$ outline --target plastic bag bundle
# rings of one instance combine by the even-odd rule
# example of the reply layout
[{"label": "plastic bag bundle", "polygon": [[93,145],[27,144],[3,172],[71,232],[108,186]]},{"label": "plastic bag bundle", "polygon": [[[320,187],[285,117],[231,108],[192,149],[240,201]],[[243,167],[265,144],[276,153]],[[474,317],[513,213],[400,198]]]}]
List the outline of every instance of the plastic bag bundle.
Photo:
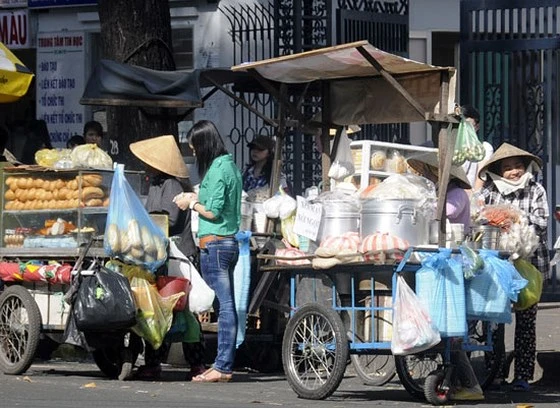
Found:
[{"label": "plastic bag bundle", "polygon": [[104,248],[106,254],[136,265],[140,265],[152,272],[161,266],[167,258],[167,247],[168,241],[163,232],[152,220],[138,197],[126,179],[123,165],[117,165],[113,178],[104,239]]},{"label": "plastic bag bundle", "polygon": [[448,337],[464,336],[467,332],[465,291],[462,265],[451,256],[451,249],[444,249],[422,261],[422,266],[416,273],[416,293],[428,310],[432,320],[439,331],[441,336]]},{"label": "plastic bag bundle", "polygon": [[484,159],[485,155],[485,150],[483,145],[480,141],[472,124],[463,119],[462,118],[457,131],[457,137],[453,156],[452,160],[452,164],[457,166],[462,165],[465,161],[478,162]]},{"label": "plastic bag bundle", "polygon": [[85,145],[76,146],[71,153],[71,157],[74,167],[88,167],[102,169],[111,169],[113,166],[113,162],[110,156],[95,144],[83,144]]},{"label": "plastic bag bundle", "polygon": [[152,345],[154,349],[158,349],[171,326],[173,318],[173,309],[176,303],[184,294],[183,292],[164,298],[160,296],[156,287],[144,279],[134,277],[131,282],[131,286],[137,309],[137,323],[132,328],[133,331]]},{"label": "plastic bag bundle", "polygon": [[533,265],[529,262],[523,259],[519,259],[514,262],[515,267],[522,277],[528,281],[527,285],[519,292],[518,299],[514,306],[516,310],[524,310],[538,303],[542,295],[543,281],[542,273]]},{"label": "plastic bag bundle", "polygon": [[425,307],[412,290],[400,274],[397,278],[396,293],[393,306],[393,336],[391,342],[391,350],[394,355],[404,355],[417,353],[430,348],[434,346],[442,340]]},{"label": "plastic bag bundle", "polygon": [[511,263],[498,257],[498,252],[491,250],[480,250],[479,253],[483,260],[484,264],[483,272],[466,282],[466,296],[467,318],[471,320],[481,320],[499,323],[512,323],[511,308],[511,301],[517,301],[518,292],[527,284],[526,280],[522,278]]}]

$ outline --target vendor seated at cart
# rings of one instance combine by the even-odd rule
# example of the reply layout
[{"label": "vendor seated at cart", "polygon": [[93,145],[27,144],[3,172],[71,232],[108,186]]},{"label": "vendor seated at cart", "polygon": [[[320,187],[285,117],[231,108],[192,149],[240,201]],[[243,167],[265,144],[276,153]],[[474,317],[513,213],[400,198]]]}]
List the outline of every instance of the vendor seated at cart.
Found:
[{"label": "vendor seated at cart", "polygon": [[[147,172],[150,177],[150,185],[145,206],[147,211],[151,214],[163,214],[168,216],[169,235],[183,254],[196,263],[198,252],[193,237],[191,226],[191,209],[180,210],[172,199],[185,191],[193,192],[189,179],[189,173],[175,139],[171,134],[131,143],[130,151],[147,166]],[[183,354],[190,367],[190,372],[186,379],[191,379],[206,371],[203,360],[205,352],[200,325],[194,324],[188,327],[188,335],[184,336],[190,340],[182,343]],[[155,379],[161,375],[161,363],[170,346],[169,342],[165,341],[159,349],[155,351],[147,342],[145,349],[145,365],[139,368],[135,378],[144,379]],[[198,322],[195,317],[188,315],[187,321]],[[185,311],[176,313],[192,314],[186,308]],[[166,270],[158,270],[157,274],[166,272]]]},{"label": "vendor seated at cart", "polygon": [[[447,189],[446,200],[446,215],[450,223],[460,223],[464,225],[464,230],[468,231],[470,227],[470,200],[466,190],[472,189],[465,172],[462,167],[451,166],[450,177]],[[407,161],[409,166],[413,171],[437,184],[438,180],[438,155],[434,152],[431,152],[411,157]]]},{"label": "vendor seated at cart", "polygon": [[[270,186],[274,161],[274,156],[275,140],[270,137],[261,135],[257,137],[247,145],[250,150],[250,162],[246,167],[243,173],[243,190],[246,192],[253,190]],[[279,187],[282,187],[285,191],[289,190],[285,175],[280,175]]]}]

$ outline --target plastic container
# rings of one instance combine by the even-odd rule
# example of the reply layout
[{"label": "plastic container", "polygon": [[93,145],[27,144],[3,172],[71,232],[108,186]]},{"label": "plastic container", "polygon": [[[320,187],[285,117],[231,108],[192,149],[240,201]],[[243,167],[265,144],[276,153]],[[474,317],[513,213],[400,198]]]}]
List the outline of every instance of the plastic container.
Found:
[{"label": "plastic container", "polygon": [[156,281],[156,285],[158,289],[159,294],[163,297],[168,297],[172,295],[176,294],[180,292],[185,292],[185,295],[180,298],[175,305],[173,311],[183,311],[187,304],[188,299],[188,295],[191,289],[191,284],[189,280],[185,278],[168,276],[159,276]]}]

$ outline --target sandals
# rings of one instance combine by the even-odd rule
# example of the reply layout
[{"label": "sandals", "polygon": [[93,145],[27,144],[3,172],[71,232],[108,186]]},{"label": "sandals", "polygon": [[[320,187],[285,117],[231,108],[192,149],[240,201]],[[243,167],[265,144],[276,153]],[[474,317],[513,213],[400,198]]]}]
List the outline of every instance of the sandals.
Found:
[{"label": "sandals", "polygon": [[208,383],[225,382],[229,382],[232,378],[232,374],[228,374],[222,373],[218,371],[213,368],[210,368],[203,373],[196,376],[192,378],[192,382]]},{"label": "sandals", "polygon": [[519,379],[515,380],[512,384],[512,391],[515,392],[526,392],[530,390],[530,386],[527,381]]}]

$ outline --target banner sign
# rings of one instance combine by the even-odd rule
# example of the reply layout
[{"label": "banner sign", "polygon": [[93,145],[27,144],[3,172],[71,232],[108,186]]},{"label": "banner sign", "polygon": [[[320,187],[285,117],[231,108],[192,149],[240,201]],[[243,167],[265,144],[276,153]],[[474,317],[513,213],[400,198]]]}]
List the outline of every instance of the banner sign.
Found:
[{"label": "banner sign", "polygon": [[28,15],[27,10],[15,10],[10,12],[6,11],[0,12],[0,41],[10,49],[25,48],[29,48],[30,46]]},{"label": "banner sign", "polygon": [[36,71],[37,117],[46,121],[53,147],[65,147],[67,140],[75,134],[82,134],[83,130],[85,107],[79,104],[85,85],[84,52],[84,40],[85,36],[83,32],[76,32],[67,31],[55,33],[39,33],[37,41],[37,67]]},{"label": "banner sign", "polygon": [[28,7],[31,8],[60,7],[82,5],[96,5],[98,0],[28,0]]}]

